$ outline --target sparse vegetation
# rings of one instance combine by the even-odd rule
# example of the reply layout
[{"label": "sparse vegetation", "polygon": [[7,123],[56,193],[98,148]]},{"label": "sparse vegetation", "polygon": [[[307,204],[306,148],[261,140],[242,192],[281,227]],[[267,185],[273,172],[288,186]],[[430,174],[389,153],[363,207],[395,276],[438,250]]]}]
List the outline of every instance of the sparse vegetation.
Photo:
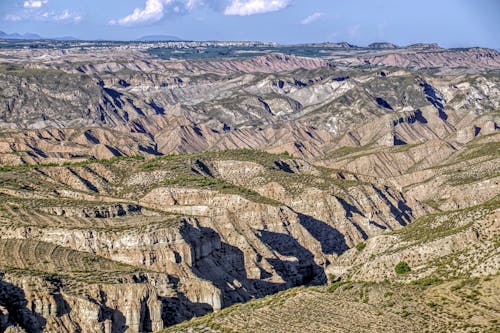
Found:
[{"label": "sparse vegetation", "polygon": [[407,262],[403,261],[402,261],[397,264],[396,264],[395,268],[395,272],[400,275],[406,274],[410,272],[411,270],[411,269]]},{"label": "sparse vegetation", "polygon": [[340,287],[346,284],[348,282],[342,281],[335,281],[331,283],[330,284],[328,287],[328,292],[332,293],[334,292]]},{"label": "sparse vegetation", "polygon": [[362,251],[364,248],[365,250],[366,244],[365,242],[361,242],[357,244],[356,243],[356,248],[358,251]]},{"label": "sparse vegetation", "polygon": [[[360,315],[365,315],[362,323],[367,324],[366,315],[370,315],[370,327],[389,331],[395,328],[406,332],[410,326],[412,331],[424,332],[431,324],[434,330],[443,331],[464,325],[473,326],[480,330],[491,331],[498,327],[497,320],[487,306],[475,301],[473,297],[463,297],[461,302],[446,306],[447,298],[441,300],[440,296],[455,297],[446,291],[449,285],[456,282],[436,282],[432,287],[424,289],[407,284],[381,283],[376,284],[359,282],[342,283],[339,281],[324,287],[296,288],[244,304],[233,306],[216,313],[189,321],[166,329],[165,332],[184,332],[197,331],[209,327],[216,332],[223,332],[227,329],[243,332],[268,331],[286,332],[301,332],[302,325],[306,319],[311,330],[326,331],[335,325],[354,329]],[[485,300],[488,296],[476,292],[478,298]],[[478,280],[478,287],[485,286],[486,280]],[[475,312],[474,324],[468,314]],[[493,289],[487,289],[491,297]],[[281,322],[287,322],[286,329]],[[345,288],[349,283],[353,288]],[[464,296],[471,295],[468,291]],[[368,302],[371,307],[365,307]],[[258,322],[253,319],[258,316]]]},{"label": "sparse vegetation", "polygon": [[442,282],[442,280],[434,276],[429,276],[431,277],[428,277],[412,281],[413,284],[423,287],[428,287],[433,285],[438,284]]}]

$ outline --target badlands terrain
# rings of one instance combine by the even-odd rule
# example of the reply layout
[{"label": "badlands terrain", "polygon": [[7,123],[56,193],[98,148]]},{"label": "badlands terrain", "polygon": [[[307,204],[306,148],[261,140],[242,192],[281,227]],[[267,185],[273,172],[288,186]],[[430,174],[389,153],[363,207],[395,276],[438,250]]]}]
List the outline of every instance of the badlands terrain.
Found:
[{"label": "badlands terrain", "polygon": [[400,47],[384,42],[360,48],[346,43],[281,46],[272,44],[175,42],[163,43],[38,42],[31,44],[20,42],[0,42],[0,331],[11,332],[428,332],[498,332],[500,328],[500,248],[500,53],[485,48],[445,49],[432,43]]}]

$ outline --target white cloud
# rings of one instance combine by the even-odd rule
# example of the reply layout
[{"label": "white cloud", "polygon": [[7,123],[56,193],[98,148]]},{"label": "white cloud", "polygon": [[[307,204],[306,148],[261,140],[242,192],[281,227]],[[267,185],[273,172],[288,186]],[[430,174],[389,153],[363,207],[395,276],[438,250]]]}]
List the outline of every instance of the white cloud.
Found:
[{"label": "white cloud", "polygon": [[48,3],[48,0],[25,0],[23,4],[24,8],[41,8],[43,5]]},{"label": "white cloud", "polygon": [[35,12],[31,10],[25,10],[19,13],[15,14],[9,14],[5,16],[5,20],[13,22],[22,21],[37,21],[48,22],[71,23],[79,23],[82,19],[81,15],[68,9],[66,9],[60,12],[48,11],[41,11],[39,10]]},{"label": "white cloud", "polygon": [[5,20],[8,21],[14,22],[21,21],[23,18],[21,16],[13,14],[9,14],[5,16]]},{"label": "white cloud", "polygon": [[134,25],[143,23],[147,23],[159,21],[164,15],[164,5],[167,5],[173,2],[173,0],[147,0],[144,8],[135,8],[133,12],[129,15],[117,20],[110,21],[110,24],[115,25],[113,24],[124,25]]},{"label": "white cloud", "polygon": [[52,14],[52,16],[50,16],[50,20],[55,21],[62,22],[66,21],[66,22],[70,21],[76,23],[81,21],[82,19],[81,15],[78,14],[70,11],[66,8],[64,11],[59,14]]},{"label": "white cloud", "polygon": [[54,22],[67,23],[77,23],[81,21],[82,19],[81,15],[75,13],[70,11],[66,9],[59,13],[53,12],[44,12],[39,15],[39,16],[35,18],[40,21]]},{"label": "white cloud", "polygon": [[152,23],[159,21],[167,14],[180,15],[190,12],[201,7],[208,7],[218,12],[222,12],[225,15],[235,15],[244,16],[265,13],[280,10],[289,6],[291,0],[145,0],[144,7],[134,9],[132,13],[119,19],[110,20],[109,24],[113,25],[132,26],[141,24]]},{"label": "white cloud", "polygon": [[270,12],[281,10],[285,8],[290,4],[290,0],[232,0],[230,4],[225,8],[224,13],[226,15],[232,15],[245,16]]},{"label": "white cloud", "polygon": [[325,13],[318,12],[316,12],[303,19],[301,22],[302,25],[307,25],[312,23],[316,21],[325,15],[323,14]]},{"label": "white cloud", "polygon": [[54,22],[65,23],[77,23],[82,20],[82,16],[76,12],[69,9],[64,9],[61,11],[48,11],[44,6],[49,3],[49,0],[23,0],[23,8],[14,13],[8,14],[3,18],[7,21],[15,22],[20,21]]},{"label": "white cloud", "polygon": [[190,11],[200,6],[206,5],[205,4],[203,0],[187,0],[186,3],[186,9]]}]

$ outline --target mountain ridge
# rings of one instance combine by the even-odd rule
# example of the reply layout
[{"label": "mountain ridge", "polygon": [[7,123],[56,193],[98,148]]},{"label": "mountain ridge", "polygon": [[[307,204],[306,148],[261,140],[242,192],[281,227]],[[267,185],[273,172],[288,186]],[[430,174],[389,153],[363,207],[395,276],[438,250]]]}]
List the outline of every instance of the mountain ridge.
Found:
[{"label": "mountain ridge", "polygon": [[71,36],[55,37],[43,37],[38,34],[32,33],[26,33],[22,34],[18,33],[6,33],[2,31],[0,31],[0,39],[4,39],[25,40],[44,40],[65,41],[76,41],[80,40],[76,38]]},{"label": "mountain ridge", "polygon": [[143,36],[139,38],[136,39],[136,41],[180,41],[184,40],[179,37],[171,35],[146,35],[148,36]]}]

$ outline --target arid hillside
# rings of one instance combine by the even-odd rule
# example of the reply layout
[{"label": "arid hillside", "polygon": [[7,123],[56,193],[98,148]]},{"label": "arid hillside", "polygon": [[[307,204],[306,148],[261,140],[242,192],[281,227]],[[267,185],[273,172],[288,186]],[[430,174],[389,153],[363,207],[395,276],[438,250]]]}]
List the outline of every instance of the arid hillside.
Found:
[{"label": "arid hillside", "polygon": [[367,49],[343,45],[316,58],[274,53],[252,57],[192,60],[163,59],[143,50],[120,47],[0,48],[0,331],[13,332],[212,332],[397,332],[497,332],[500,297],[498,293],[500,188],[500,57],[494,49],[445,49],[425,44],[401,48],[376,43]]}]

